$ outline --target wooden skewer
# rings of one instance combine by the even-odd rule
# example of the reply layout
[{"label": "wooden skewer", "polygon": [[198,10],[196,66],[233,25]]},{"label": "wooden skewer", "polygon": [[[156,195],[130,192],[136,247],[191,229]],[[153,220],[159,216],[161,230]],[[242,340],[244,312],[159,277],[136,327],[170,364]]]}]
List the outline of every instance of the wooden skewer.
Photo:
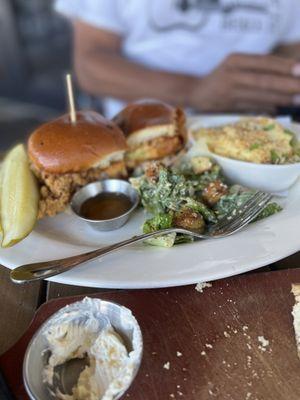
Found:
[{"label": "wooden skewer", "polygon": [[76,116],[76,112],[74,98],[73,88],[72,83],[72,79],[71,74],[67,74],[66,76],[67,90],[68,95],[69,105],[70,116],[72,124],[76,124],[77,121]]}]

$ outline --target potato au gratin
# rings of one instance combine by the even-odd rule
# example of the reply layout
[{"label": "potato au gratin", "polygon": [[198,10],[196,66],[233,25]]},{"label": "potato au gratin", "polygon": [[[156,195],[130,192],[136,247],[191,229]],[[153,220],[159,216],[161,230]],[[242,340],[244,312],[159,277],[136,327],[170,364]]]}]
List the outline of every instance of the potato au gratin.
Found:
[{"label": "potato au gratin", "polygon": [[300,146],[293,133],[285,128],[274,119],[263,117],[252,117],[243,119],[235,123],[213,128],[202,128],[193,132],[194,139],[199,143],[204,141],[211,152],[225,157],[254,163],[265,164],[283,164],[296,162],[300,162]]}]

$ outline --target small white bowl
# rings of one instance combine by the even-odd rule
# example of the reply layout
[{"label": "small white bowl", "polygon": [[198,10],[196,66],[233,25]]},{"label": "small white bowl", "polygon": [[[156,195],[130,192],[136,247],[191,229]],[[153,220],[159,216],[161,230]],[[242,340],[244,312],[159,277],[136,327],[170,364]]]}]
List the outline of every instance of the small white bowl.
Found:
[{"label": "small white bowl", "polygon": [[223,170],[225,175],[232,183],[236,183],[246,187],[257,189],[268,192],[274,193],[278,193],[286,191],[293,185],[296,183],[300,175],[300,163],[282,165],[260,164],[247,162],[231,159],[210,153],[210,156],[220,165]]},{"label": "small white bowl", "polygon": [[[207,147],[202,143],[198,144],[190,134],[190,138],[192,146],[188,154],[190,157],[196,155],[201,155],[209,157],[215,160],[221,167],[226,177],[233,183],[242,185],[246,187],[273,193],[278,193],[287,191],[292,185],[294,185],[300,176],[300,163],[286,164],[282,165],[260,164],[248,162],[232,159],[218,155],[209,151]],[[295,133],[299,140],[300,135],[300,124],[282,123],[283,126]],[[207,126],[201,124],[201,119],[198,122],[195,119],[189,129],[194,130]],[[237,120],[235,116],[235,119],[226,121],[225,123],[231,123]],[[224,124],[222,118],[220,122],[215,124],[215,126]]]}]

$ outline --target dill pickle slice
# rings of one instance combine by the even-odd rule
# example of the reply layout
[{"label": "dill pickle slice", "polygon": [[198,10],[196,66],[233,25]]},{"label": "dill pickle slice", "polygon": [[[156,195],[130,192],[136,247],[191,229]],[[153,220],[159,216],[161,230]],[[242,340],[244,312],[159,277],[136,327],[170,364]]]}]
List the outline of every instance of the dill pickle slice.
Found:
[{"label": "dill pickle slice", "polygon": [[3,233],[1,217],[1,201],[2,185],[2,174],[3,168],[2,164],[4,163],[1,163],[0,168],[0,242],[1,242],[3,237]]},{"label": "dill pickle slice", "polygon": [[7,155],[2,166],[2,170],[1,210],[1,218],[3,233],[2,247],[10,247],[22,240],[32,231],[36,222],[38,213],[39,192],[37,182],[29,166],[29,162],[24,145],[20,144],[12,149]]}]

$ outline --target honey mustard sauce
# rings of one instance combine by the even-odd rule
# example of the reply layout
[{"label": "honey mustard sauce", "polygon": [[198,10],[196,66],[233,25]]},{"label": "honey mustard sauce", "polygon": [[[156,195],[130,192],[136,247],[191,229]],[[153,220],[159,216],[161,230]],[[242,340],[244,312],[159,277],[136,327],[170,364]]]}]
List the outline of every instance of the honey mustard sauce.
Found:
[{"label": "honey mustard sauce", "polygon": [[86,200],[82,205],[80,209],[80,215],[86,219],[95,220],[106,220],[115,218],[120,216],[126,213],[133,205],[129,197],[121,193],[104,192],[97,195]]}]

